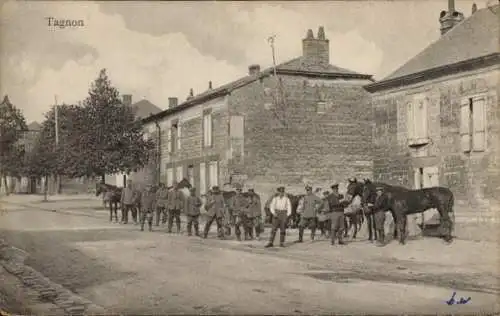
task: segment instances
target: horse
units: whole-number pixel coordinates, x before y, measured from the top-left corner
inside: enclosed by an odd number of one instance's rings
[[[361,200],[361,195],[355,195],[350,202],[351,203],[344,208],[345,219],[346,218],[344,234],[344,237],[348,237],[350,230],[354,228],[352,239],[356,239],[357,234],[360,230],[364,222],[364,217],[362,205]]]
[[[111,223],[114,213],[115,217],[115,222],[118,222],[118,213],[117,215],[118,204],[121,204],[122,188],[112,185],[104,183],[96,183],[96,196],[99,196],[102,192],[105,196],[105,200],[109,201],[110,219]]]
[[[384,193],[387,197],[387,204],[384,209],[390,209],[395,217],[395,220],[398,231],[400,244],[405,244],[407,215],[421,213],[429,209],[436,208],[440,215],[440,227],[445,230],[441,237],[450,244],[453,239],[452,233],[454,222],[450,218],[450,213],[454,216],[453,205],[454,207],[454,196],[450,189],[443,187],[434,187],[412,190],[397,186],[366,180],[363,189],[363,199],[375,195],[377,185],[384,188]]]
[[[370,179],[365,179],[363,183],[355,179],[353,180],[348,180],[349,182],[347,189],[346,196],[346,200],[352,200],[356,196],[361,197],[361,211],[366,219],[368,232],[368,241],[374,241],[378,240],[377,231],[375,224],[374,216],[373,212],[368,212],[367,205],[369,204],[374,205],[376,196],[375,192],[370,193],[369,191],[364,190],[365,186],[365,183],[370,183]],[[398,235],[397,228],[395,224],[393,235],[393,238],[396,239]],[[395,215],[391,208],[390,212],[395,222]]]

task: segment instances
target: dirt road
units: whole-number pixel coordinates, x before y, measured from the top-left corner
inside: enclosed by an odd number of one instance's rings
[[[181,235],[168,235],[163,228],[151,233],[138,231],[138,226],[111,224],[102,218],[36,210],[12,205],[0,220],[0,238],[30,254],[26,263],[49,278],[114,313],[136,314],[155,313],[255,313],[296,313],[468,313],[499,311],[497,296],[500,292],[498,266],[498,247],[494,244],[457,241],[449,246],[436,239],[415,240],[404,246],[393,243],[380,249],[365,241],[353,242],[344,247],[331,247],[327,241],[306,242],[302,244],[293,244],[297,232],[289,233],[286,249],[263,249],[264,241],[238,242],[234,240],[216,241],[213,234],[207,240]],[[446,302],[454,291],[457,301],[462,297],[472,299],[466,304],[449,306]]]

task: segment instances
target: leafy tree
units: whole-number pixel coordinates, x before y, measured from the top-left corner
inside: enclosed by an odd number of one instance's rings
[[[8,195],[7,181],[6,176],[19,176],[22,166],[19,162],[20,155],[22,154],[22,147],[19,146],[18,141],[22,139],[24,133],[27,129],[26,121],[21,111],[11,104],[7,96],[5,96],[4,99],[0,105],[0,176],[4,179],[5,190]]]
[[[93,82],[89,91],[89,96],[85,99],[83,108],[74,111],[70,121],[75,122],[71,129],[72,136],[68,137],[67,142],[63,146],[63,159],[64,173],[74,177],[87,176],[100,176],[104,178],[105,174],[134,171],[146,165],[149,160],[151,151],[154,147],[154,143],[150,140],[144,140],[142,127],[140,122],[136,120],[132,108],[123,104],[119,97],[119,91],[112,86],[105,69],[101,69],[97,79]]]

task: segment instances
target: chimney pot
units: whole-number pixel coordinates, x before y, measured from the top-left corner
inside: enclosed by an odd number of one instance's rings
[[[122,97],[123,103],[124,105],[129,106],[132,104],[132,95],[130,94],[124,94]]]
[[[455,10],[455,5],[454,0],[448,0],[448,11],[441,11],[439,19],[440,25],[440,29],[441,35],[445,34],[446,33],[459,23],[464,20],[464,14]]]
[[[311,29],[308,29],[306,36],[306,39],[314,39],[314,37],[313,33]]]
[[[209,81],[209,88],[211,91],[212,87],[212,81]]]
[[[259,73],[260,71],[260,65],[257,64],[253,64],[248,67],[249,73],[249,75],[255,75]]]
[[[473,14],[477,11],[477,7],[476,3],[473,3],[472,8],[472,14]]]
[[[169,97],[168,100],[168,108],[170,109],[176,107],[178,104],[178,98],[176,97]]]
[[[321,40],[325,40],[325,38],[324,27],[322,26],[320,26],[318,31],[318,35],[317,38]]]
[[[192,99],[194,97],[194,93],[192,88],[191,88],[188,96],[187,99],[188,100]]]

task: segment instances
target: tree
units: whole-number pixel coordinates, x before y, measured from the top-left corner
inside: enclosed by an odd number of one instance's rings
[[[7,95],[0,105],[0,183],[1,186],[1,178],[3,178],[6,193],[8,194],[7,181],[7,176],[20,176],[22,165],[19,160],[20,156],[23,152],[23,148],[19,145],[18,141],[22,139],[24,133],[27,129],[26,121],[21,111],[11,104]]]
[[[146,165],[150,158],[151,151],[155,146],[151,140],[144,140],[142,126],[135,118],[132,108],[123,104],[119,97],[119,91],[112,86],[105,69],[101,69],[97,79],[93,82],[89,91],[89,96],[85,99],[83,108],[72,111],[70,121],[75,122],[71,127],[71,132],[62,148],[61,163],[64,173],[73,177],[88,176],[101,176],[104,180],[104,175],[120,172],[130,172],[141,168]]]

